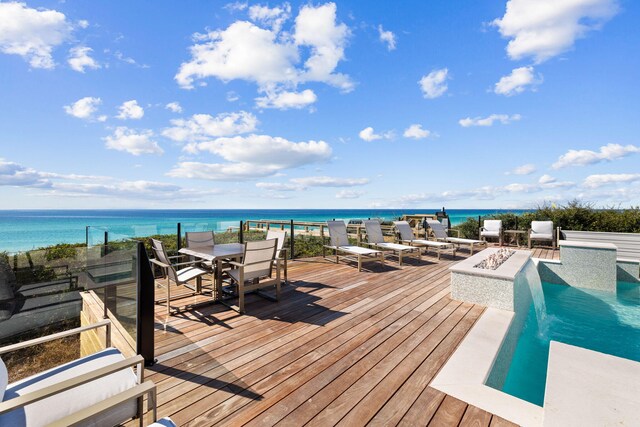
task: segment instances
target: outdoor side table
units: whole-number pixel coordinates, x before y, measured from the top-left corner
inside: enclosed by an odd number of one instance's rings
[[[509,237],[508,245],[515,245],[519,248],[520,248],[519,237],[526,234],[526,231],[522,230],[504,230],[504,234]]]

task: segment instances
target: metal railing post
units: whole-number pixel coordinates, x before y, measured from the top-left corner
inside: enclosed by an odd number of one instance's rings
[[[244,243],[244,236],[243,234],[244,224],[242,220],[240,221],[239,234],[239,243]]]
[[[177,224],[177,250],[179,251],[181,248],[181,224],[179,221]]]
[[[89,244],[89,230],[90,226],[86,226],[85,235],[86,245],[88,248]]]
[[[155,281],[146,250],[142,242],[138,242],[137,247],[137,292],[138,296],[137,300],[136,353],[142,355],[145,361],[145,365],[149,366],[155,364],[154,349],[154,321]]]
[[[290,224],[290,250],[291,250],[289,259],[294,259],[295,257],[295,251],[294,253],[295,247],[294,242],[295,238],[294,233],[294,221],[295,220],[291,219]]]

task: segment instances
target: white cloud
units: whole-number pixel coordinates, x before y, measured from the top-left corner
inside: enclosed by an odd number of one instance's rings
[[[385,31],[381,25],[378,26],[379,37],[380,41],[386,44],[388,50],[391,51],[396,49],[396,36],[393,32],[389,31]]]
[[[506,11],[503,17],[493,21],[493,25],[497,26],[502,36],[510,40],[507,46],[507,52],[510,58],[515,60],[530,57],[539,63],[558,55],[572,48],[576,40],[583,37],[590,31],[599,29],[609,19],[618,12],[617,0],[508,0],[506,7]]]
[[[459,124],[463,127],[480,126],[489,127],[493,125],[493,123],[497,121],[503,124],[508,124],[514,121],[517,121],[521,119],[521,114],[506,115],[508,114],[492,114],[489,116],[484,118],[480,117],[471,118],[469,117],[459,120]]]
[[[157,142],[153,140],[153,132],[149,130],[138,131],[124,127],[117,127],[112,135],[104,138],[106,148],[120,151],[124,151],[136,156],[143,154],[162,154],[163,150],[159,146]]]
[[[93,119],[93,115],[98,109],[98,107],[102,102],[101,98],[95,97],[85,97],[78,100],[72,104],[63,107],[66,113],[77,118],[84,119]],[[100,121],[104,121],[99,118],[98,119]]]
[[[181,113],[183,112],[183,108],[181,106],[178,102],[171,102],[165,105],[165,109],[167,109],[175,113]]]
[[[551,166],[555,169],[559,169],[571,166],[583,166],[622,158],[632,154],[640,152],[640,147],[629,145],[624,146],[619,144],[608,144],[604,146],[601,146],[599,151],[585,150],[570,150],[566,153],[560,156],[556,162]]]
[[[359,186],[368,184],[370,180],[366,178],[340,178],[324,176],[311,176],[313,177],[294,178],[290,180],[293,184],[298,184],[304,187],[348,187]]]
[[[418,124],[412,124],[404,131],[403,135],[405,138],[420,139],[425,139],[432,135],[430,131],[422,128],[422,125]]]
[[[524,92],[528,88],[534,91],[536,86],[542,83],[543,79],[542,74],[535,75],[534,68],[529,66],[513,69],[510,75],[504,76],[495,84],[494,92],[501,95],[510,96]]]
[[[259,121],[253,114],[243,111],[229,113],[222,113],[214,117],[207,114],[195,114],[189,119],[176,119],[169,121],[173,126],[162,131],[162,135],[175,141],[192,143],[219,137],[236,135],[251,132],[255,130]]]
[[[434,70],[422,77],[420,81],[418,82],[425,98],[432,99],[443,95],[447,91],[448,87],[446,82],[448,78],[448,71],[447,67],[442,69]]]
[[[376,140],[385,139],[389,139],[393,138],[393,131],[389,131],[382,134],[376,134],[372,127],[367,127],[359,132],[359,136],[362,140],[370,142]]]
[[[340,61],[344,59],[344,51],[350,32],[346,25],[336,21],[336,4],[328,3],[320,6],[305,5],[301,8],[290,31],[279,30],[289,9],[288,5],[275,8],[260,7],[250,7],[250,16],[262,24],[267,24],[272,28],[263,28],[250,21],[236,21],[224,30],[218,30],[194,36],[195,43],[190,49],[191,59],[181,64],[175,79],[182,88],[193,88],[195,81],[215,77],[225,82],[238,79],[257,83],[259,92],[274,91],[290,91],[305,82],[323,82],[347,91],[353,89],[353,83],[349,77],[335,71]]]
[[[505,173],[507,175],[529,175],[535,172],[537,170],[536,169],[535,165],[531,164],[526,164],[519,166],[514,169],[510,171]]]
[[[52,55],[53,49],[69,39],[73,28],[63,13],[53,10],[29,8],[24,2],[0,2],[0,52],[7,54],[13,54],[18,55],[27,60],[32,68],[54,69],[55,65]]]
[[[307,89],[300,92],[281,91],[277,92],[268,91],[266,96],[256,98],[256,105],[261,108],[274,108],[282,110],[291,109],[300,109],[312,104],[318,99],[316,95],[311,89]]]
[[[269,8],[268,6],[260,5],[253,5],[249,7],[248,13],[251,20],[262,24],[272,28],[274,32],[279,32],[284,22],[290,18],[291,7],[289,3],[285,3],[280,6]]]
[[[22,165],[0,158],[0,186],[51,187],[51,182],[43,177],[40,173],[30,168],[23,167]]]
[[[267,190],[272,191],[300,191],[305,188],[297,184],[286,183],[264,182],[256,182],[256,187]]]
[[[169,177],[222,181],[238,181],[249,180],[273,175],[279,171],[279,168],[268,165],[259,166],[248,163],[226,163],[228,164],[216,163],[188,162],[181,162],[167,173]]]
[[[183,188],[174,184],[149,181],[122,181],[114,177],[56,173],[39,171],[11,162],[0,159],[0,186],[8,186],[34,188],[45,190],[39,195],[66,197],[109,197],[123,199],[176,200],[201,200],[214,194],[219,194],[220,190],[212,189],[200,190],[189,188]]]
[[[547,174],[543,174],[539,179],[538,182],[543,185],[547,184],[551,184],[557,181],[556,178],[553,177]]]
[[[591,175],[586,178],[583,183],[584,186],[590,188],[595,188],[600,187],[605,185],[623,183],[628,183],[640,181],[640,173],[634,173],[630,174],[599,174]]]
[[[141,119],[144,115],[144,110],[139,104],[138,106],[137,100],[131,100],[123,103],[119,108],[119,113],[116,117],[123,120],[130,119],[136,119],[134,120]]]
[[[364,192],[352,190],[342,190],[337,193],[335,197],[339,199],[355,199],[359,198],[364,195]]]
[[[239,100],[240,98],[238,94],[236,92],[232,91],[228,91],[226,95],[226,100],[229,102],[234,102]]]
[[[182,162],[169,173],[169,176],[217,180],[242,180],[270,176],[275,174],[285,169],[295,168],[314,163],[323,162],[329,160],[332,153],[331,147],[323,141],[292,142],[280,137],[252,134],[245,136],[223,137],[189,145],[188,149],[193,153],[206,152],[219,156],[229,163]]]
[[[86,68],[95,69],[101,68],[101,65],[93,58],[88,55],[94,50],[89,47],[83,46],[77,46],[70,49],[69,53],[68,62],[69,66],[74,70],[79,72],[84,73]]]
[[[198,143],[196,147],[198,151],[206,151],[220,156],[228,161],[236,163],[248,163],[256,165],[269,165],[277,169],[293,168],[312,163],[329,160],[332,151],[329,145],[323,141],[293,142],[283,138],[266,135],[258,135],[252,134],[246,136],[224,137]]]

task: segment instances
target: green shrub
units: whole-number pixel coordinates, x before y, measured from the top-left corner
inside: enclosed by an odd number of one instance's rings
[[[509,213],[481,217],[482,222],[486,219],[499,219],[503,221],[503,230],[529,230],[532,221],[539,221],[550,220],[554,222],[554,227],[560,227],[567,230],[613,232],[640,233],[640,207],[632,207],[625,209],[612,207],[601,209],[596,208],[591,204],[573,200],[566,205],[543,204],[533,211],[518,215]],[[468,238],[478,238],[479,222],[476,218],[470,218],[453,228],[460,230],[462,236]]]

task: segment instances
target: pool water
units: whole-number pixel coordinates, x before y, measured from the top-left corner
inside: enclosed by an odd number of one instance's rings
[[[543,404],[550,341],[553,340],[640,362],[640,284],[619,282],[617,286],[617,294],[548,283],[542,283],[547,316],[540,324],[532,303],[521,335],[518,340],[502,391],[540,406]]]

